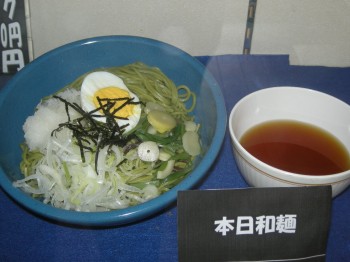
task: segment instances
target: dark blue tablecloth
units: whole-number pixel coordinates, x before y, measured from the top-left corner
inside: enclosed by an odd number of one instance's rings
[[[0,189],[0,261],[177,261],[177,209],[175,204],[161,213],[134,224],[119,227],[105,228],[86,228],[70,227],[47,221],[32,214],[20,207],[10,199]],[[350,103],[350,68],[309,67],[303,66],[289,66],[288,56],[261,56],[226,55],[211,57],[197,57],[212,73],[222,88],[228,113],[236,102],[244,96],[258,89],[274,86],[300,86],[323,91]],[[329,234],[327,253],[327,261],[350,261],[350,188],[333,200],[331,226]],[[209,172],[207,177],[199,187],[201,189],[239,188],[247,186],[238,171],[233,159],[228,131],[223,146],[217,159]],[[0,76],[0,88],[10,78]]]

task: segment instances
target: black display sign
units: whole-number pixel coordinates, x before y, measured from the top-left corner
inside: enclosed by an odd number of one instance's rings
[[[182,191],[178,193],[178,235],[179,261],[283,261],[287,260],[318,261],[325,261],[328,233],[330,221],[332,195],[331,194],[331,187],[321,187],[266,188],[254,188],[231,190],[198,190]]]
[[[1,0],[0,3],[1,6],[0,11],[0,35],[1,57],[1,74],[14,74],[26,65],[29,61],[29,56],[27,32],[26,18],[25,5],[25,0]]]

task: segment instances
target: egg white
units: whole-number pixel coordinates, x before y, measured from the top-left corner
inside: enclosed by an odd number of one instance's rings
[[[84,111],[89,112],[97,109],[93,101],[95,92],[102,88],[109,87],[115,87],[119,88],[128,92],[131,98],[134,98],[132,102],[140,102],[139,98],[133,93],[129,90],[121,78],[111,73],[103,71],[99,71],[88,74],[84,79],[81,88],[81,105]],[[117,119],[118,126],[130,124],[124,129],[126,133],[136,126],[140,119],[141,113],[141,108],[140,104],[135,104],[133,108],[133,115],[129,116],[127,120]],[[106,117],[97,117],[94,119],[106,123]],[[103,116],[103,114],[99,111],[97,111],[93,114]]]

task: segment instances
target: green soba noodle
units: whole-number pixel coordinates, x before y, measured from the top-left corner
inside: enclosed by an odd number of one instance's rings
[[[178,119],[183,120],[190,120],[191,118],[188,113],[193,112],[196,102],[196,95],[185,85],[176,86],[173,81],[168,78],[158,67],[150,67],[140,62],[119,67],[113,67],[100,69],[95,71],[103,70],[114,74],[121,78],[129,89],[136,94],[143,103],[150,102],[155,102],[161,104],[166,110],[168,112]],[[80,89],[82,83],[85,76],[84,74],[68,86],[69,87]],[[186,109],[185,102],[190,103],[190,106]]]
[[[144,108],[147,102],[154,102],[160,105],[177,120],[178,124],[171,132],[171,134],[152,134],[148,133],[149,124],[147,121],[146,113],[142,110],[141,118],[137,126],[127,134],[127,138],[131,137],[126,146],[131,146],[131,151],[126,151],[124,158],[115,168],[115,170],[124,182],[126,188],[131,187],[142,189],[148,185],[152,185],[156,186],[160,194],[169,190],[183,180],[193,167],[194,156],[184,150],[181,138],[186,131],[185,126],[185,121],[193,121],[194,116],[190,114],[194,109],[196,102],[196,96],[187,86],[183,85],[176,86],[174,82],[167,77],[159,68],[154,67],[150,67],[142,63],[136,63],[118,67],[102,68],[93,71],[106,71],[116,75],[121,78],[129,89],[138,96]],[[166,161],[158,161],[155,163],[145,162],[138,159],[130,160],[126,155],[135,150],[135,145],[141,141],[150,141],[154,141],[160,146],[163,151],[169,154],[174,162],[174,170],[170,175],[163,179],[157,179],[157,172],[165,169]],[[45,154],[39,150],[29,150],[28,146],[25,142],[21,145],[22,151],[22,161],[20,165],[21,170],[26,178],[17,185],[25,190],[29,188],[32,190],[38,187],[38,183],[35,178],[30,179],[35,171],[42,163],[45,158]],[[85,76],[92,72],[88,72],[54,94],[42,99],[44,100],[51,99],[54,95],[58,95],[68,89],[74,88],[79,91]],[[74,175],[70,173],[64,160],[61,167],[64,171],[63,180],[67,185],[68,191]],[[106,172],[106,178],[112,185],[110,190],[114,191],[118,182],[114,176]],[[139,196],[133,193],[128,193],[130,199],[130,206],[140,203],[131,197],[139,198]],[[69,204],[63,208],[72,208],[70,205],[78,203],[76,196],[72,196]],[[81,210],[89,211],[89,205]],[[63,207],[59,202],[55,202],[58,207]],[[37,194],[32,192],[32,196],[43,196]],[[51,202],[52,199],[46,202]]]

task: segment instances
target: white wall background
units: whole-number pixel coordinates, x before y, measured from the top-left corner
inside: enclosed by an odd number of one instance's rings
[[[249,0],[28,0],[31,25],[31,35],[33,43],[34,58],[46,52],[65,43],[85,38],[104,35],[134,35],[154,38],[174,45],[194,55],[242,54],[248,10]],[[295,64],[338,66],[350,66],[350,0],[257,0],[257,7],[251,49],[251,54],[290,54],[290,63]]]
[[[288,1],[274,0],[258,0],[258,7],[256,11],[255,22],[251,53],[256,54],[282,53],[290,54],[290,64],[307,64],[312,65],[316,64],[334,66],[350,66],[350,0],[292,0]]]
[[[134,0],[130,1],[126,0],[29,0],[34,53],[36,57],[49,50],[65,43],[84,38],[103,35],[135,35],[153,38],[170,43],[194,55],[222,54],[227,53],[238,53],[242,52],[243,39],[246,22],[246,14],[249,1],[241,0],[236,1],[228,0]]]

